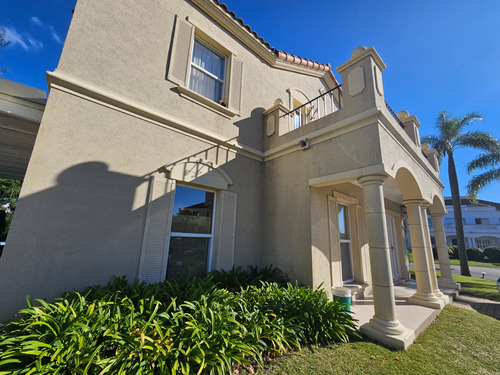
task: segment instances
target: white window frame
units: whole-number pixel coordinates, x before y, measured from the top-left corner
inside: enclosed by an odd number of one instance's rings
[[[337,201],[337,216],[338,216],[337,220],[339,220],[340,211],[338,206],[343,206],[345,209],[347,214],[345,219],[347,219],[346,227],[349,239],[341,239],[340,230],[339,231],[339,246],[341,262],[342,262],[342,252],[340,244],[344,243],[348,243],[349,247],[349,257],[352,279],[345,279],[342,272],[342,283],[349,283],[354,282],[354,269],[352,249],[352,242],[351,219],[351,214],[349,205]],[[342,271],[342,266],[341,269]]]
[[[227,105],[226,80],[228,63],[228,59],[226,55],[219,51],[214,47],[202,39],[195,35],[194,40],[192,44],[191,51],[191,57],[189,63],[189,69],[187,87],[189,88],[198,94],[210,100],[213,100],[196,91],[190,88],[191,80],[191,72],[193,68],[208,76],[218,82],[222,84],[221,89],[221,98],[213,102],[219,103],[217,102],[222,101]],[[195,45],[197,42],[212,52],[223,60],[223,75],[222,80],[218,77],[210,72],[199,66],[193,62]]]
[[[217,191],[215,190],[191,186],[186,184],[181,184],[177,183],[175,188],[181,187],[213,193],[214,195],[214,200],[212,216],[212,221],[210,231],[212,233],[197,233],[175,232],[171,231],[169,236],[166,256],[167,261],[165,265],[165,279],[168,279],[167,268],[168,270],[168,263],[170,252],[170,243],[172,237],[197,238],[209,238],[207,261],[206,274],[208,275],[212,268],[212,254],[213,244],[215,225],[216,211],[217,207]],[[172,209],[171,216],[171,221],[175,214]],[[175,190],[174,192],[173,202],[175,202]]]

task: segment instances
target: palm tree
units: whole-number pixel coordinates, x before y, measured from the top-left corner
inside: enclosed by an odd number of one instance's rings
[[[482,120],[482,116],[477,113],[470,113],[461,118],[456,118],[451,114],[442,110],[436,121],[437,136],[433,135],[422,137],[422,143],[427,143],[432,147],[438,151],[440,163],[446,155],[448,158],[448,173],[453,205],[456,233],[460,263],[461,275],[470,276],[470,271],[468,266],[464,235],[459,187],[458,182],[454,159],[454,153],[457,148],[466,147],[470,147],[487,151],[496,149],[497,143],[495,139],[487,133],[480,131],[474,131],[464,132],[464,128],[472,123],[476,120]]]
[[[497,139],[498,146],[496,149],[482,154],[478,156],[468,164],[468,172],[469,174],[476,170],[480,169],[491,168],[487,171],[473,177],[469,182],[467,186],[469,196],[471,201],[477,201],[477,193],[484,187],[494,181],[500,181],[500,141]]]

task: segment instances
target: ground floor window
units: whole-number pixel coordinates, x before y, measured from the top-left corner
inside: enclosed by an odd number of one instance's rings
[[[349,208],[347,205],[340,204],[339,203],[337,207],[338,211],[338,222],[340,245],[341,258],[342,270],[342,282],[350,282],[354,281],[354,276],[352,258],[352,247],[351,234],[349,222]]]
[[[169,279],[184,279],[192,277],[204,277],[210,270],[210,265],[213,235],[213,223],[215,204],[215,192],[207,191],[195,188],[181,186],[177,186],[175,190],[174,206],[168,256],[166,278]]]

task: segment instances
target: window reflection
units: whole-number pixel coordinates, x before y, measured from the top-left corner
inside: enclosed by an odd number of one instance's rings
[[[214,198],[214,193],[195,189],[178,186],[175,193],[174,212],[172,223],[172,232],[187,233],[203,233],[207,234],[211,233],[213,216]]]

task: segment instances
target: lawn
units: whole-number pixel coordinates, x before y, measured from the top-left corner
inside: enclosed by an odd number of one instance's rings
[[[424,332],[406,352],[387,349],[367,339],[361,341],[322,347],[314,346],[298,352],[292,352],[278,359],[263,370],[258,371],[258,374],[268,375],[287,374],[312,374],[316,375],[327,374],[463,374],[498,374],[500,367],[500,355],[498,355],[498,344],[500,328],[500,321],[485,315],[452,306],[446,306],[435,322]]]
[[[496,288],[496,281],[458,275],[453,275],[453,279],[457,282],[461,284],[461,294],[465,294],[488,299],[500,302],[500,294]],[[441,276],[439,272],[436,272],[437,276]]]
[[[500,268],[500,263],[494,262],[488,262],[474,261],[468,260],[468,263],[470,267],[481,267],[496,268]],[[460,264],[459,260],[457,259],[450,259],[450,265],[459,266]],[[409,263],[413,263],[413,255],[411,251],[408,251],[408,257]],[[439,264],[439,260],[435,260],[434,262],[435,264]]]
[[[481,267],[496,268],[500,268],[500,263],[490,262],[486,262],[474,261],[468,260],[468,263],[470,267]],[[450,265],[459,266],[461,262],[457,259],[450,259]],[[435,264],[439,264],[440,263],[436,260],[435,259]]]

